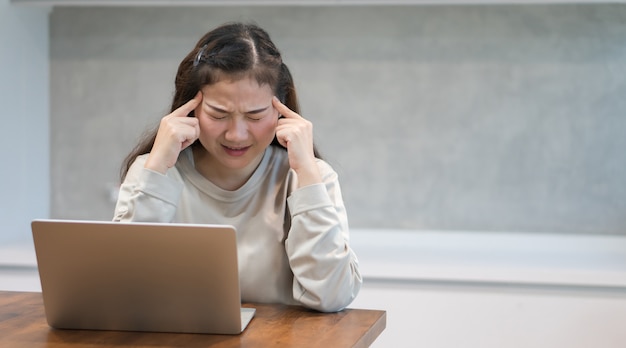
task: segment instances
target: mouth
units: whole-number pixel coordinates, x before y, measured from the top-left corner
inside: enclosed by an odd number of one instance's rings
[[[242,156],[246,153],[250,146],[230,146],[222,145],[222,147],[227,154],[231,156],[237,157]]]

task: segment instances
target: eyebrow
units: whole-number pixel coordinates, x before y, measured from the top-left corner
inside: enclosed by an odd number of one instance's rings
[[[262,112],[268,109],[270,107],[269,106],[261,108],[252,110],[245,112],[245,114],[257,114]],[[229,113],[228,111],[216,106],[215,106],[208,103],[204,103],[208,106],[214,110],[220,113]]]

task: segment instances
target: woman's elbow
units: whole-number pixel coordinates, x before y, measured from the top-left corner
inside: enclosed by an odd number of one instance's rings
[[[310,294],[306,294],[299,299],[299,302],[306,307],[322,312],[327,313],[339,312],[351,304],[358,294],[362,284],[362,280],[360,276],[354,278],[350,285],[343,288],[345,290],[340,291],[335,294],[327,294],[319,296],[310,296]]]

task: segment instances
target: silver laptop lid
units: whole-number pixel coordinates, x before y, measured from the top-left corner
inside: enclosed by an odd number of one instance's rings
[[[223,225],[206,225],[48,220],[36,220],[31,223],[42,289],[45,310],[49,326],[56,328],[228,334],[238,334],[246,327],[242,323],[237,258],[236,232],[234,227]]]

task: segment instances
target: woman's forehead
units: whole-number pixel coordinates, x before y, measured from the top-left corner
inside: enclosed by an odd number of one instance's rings
[[[260,104],[265,104],[271,101],[271,98],[274,94],[272,90],[268,84],[259,84],[255,79],[247,78],[241,79],[222,79],[213,84],[206,85],[201,89],[204,95],[204,101],[216,104],[220,106],[229,107],[236,105],[247,107],[256,107]]]

